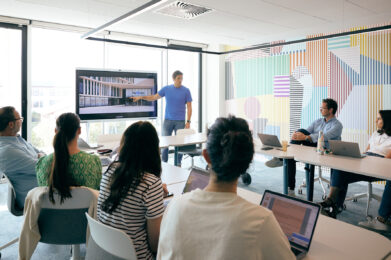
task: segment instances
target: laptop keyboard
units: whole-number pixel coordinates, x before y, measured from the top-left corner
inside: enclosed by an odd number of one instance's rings
[[[101,162],[102,166],[107,166],[111,163],[111,159],[106,157],[100,157]]]
[[[293,247],[291,247],[291,251],[293,252],[295,256],[300,255],[298,254],[302,253],[302,251],[297,249]]]

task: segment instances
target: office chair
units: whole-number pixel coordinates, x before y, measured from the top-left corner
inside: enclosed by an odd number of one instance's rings
[[[197,148],[197,146],[195,145],[186,145],[188,146],[184,146],[178,147],[178,154],[187,155],[191,157],[191,165],[189,169],[193,167],[194,165],[194,157],[197,156],[201,156],[202,154],[202,149]],[[194,131],[196,130],[191,129],[178,129],[176,135],[188,135],[197,133]]]
[[[17,216],[22,216],[23,214],[23,208],[21,208],[17,205],[16,198],[16,193],[13,186],[11,182],[6,175],[7,174],[3,174],[3,175],[5,179],[8,183],[8,187],[7,204],[8,209],[12,215]],[[0,247],[0,251],[18,242],[19,240],[19,238],[15,238],[6,244]],[[1,257],[1,251],[0,253],[0,259]]]
[[[87,220],[85,214],[88,210],[94,195],[88,189],[82,188],[74,188],[71,190],[72,198],[67,199],[60,205],[60,197],[58,194],[54,194],[55,204],[50,201],[48,193],[44,194],[41,203],[41,210],[38,219],[38,226],[41,237],[40,242],[48,244],[67,245],[72,245],[72,259],[76,260],[80,259],[80,244],[86,243]]]
[[[350,201],[357,202],[358,200],[358,199],[366,197],[367,199],[366,213],[366,217],[372,218],[373,217],[369,215],[369,209],[371,200],[374,199],[380,202],[382,198],[382,197],[375,194],[373,194],[372,186],[372,182],[368,182],[367,192],[363,193],[355,194],[351,197],[345,199],[345,203],[346,201]],[[346,205],[344,203],[344,209],[346,209]]]
[[[314,178],[314,184],[317,180],[321,186],[323,193],[322,198],[323,200],[327,198],[328,194],[326,191],[325,184],[327,184],[327,188],[331,187],[330,186],[330,180],[327,179],[322,176],[322,167],[320,166],[318,166],[318,176]],[[303,193],[303,189],[306,188],[306,180],[304,179],[302,184],[299,186],[298,193],[301,194]],[[327,167],[326,169],[329,171],[329,170]]]
[[[118,260],[122,259],[131,260],[137,260],[137,256],[134,248],[133,243],[129,236],[121,230],[116,229],[99,222],[94,219],[86,213],[86,217],[88,221],[88,225],[90,229],[90,238],[88,242],[87,251],[85,260]]]

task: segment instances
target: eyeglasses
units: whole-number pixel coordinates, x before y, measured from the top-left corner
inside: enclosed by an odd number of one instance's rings
[[[24,119],[23,117],[18,117],[20,118],[16,118],[12,121],[16,121],[20,120],[22,123]]]
[[[326,108],[320,107],[320,110],[328,110],[328,108]]]

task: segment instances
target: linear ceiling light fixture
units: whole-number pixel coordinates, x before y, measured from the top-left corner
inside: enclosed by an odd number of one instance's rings
[[[86,33],[81,36],[81,39],[85,39],[104,30],[110,26],[114,25],[127,20],[138,15],[151,9],[167,1],[168,0],[152,0],[136,8],[117,18],[111,21],[92,30]]]

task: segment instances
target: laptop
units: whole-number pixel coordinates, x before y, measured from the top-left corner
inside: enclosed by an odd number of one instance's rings
[[[210,175],[208,171],[201,168],[196,167],[192,167],[192,168],[189,175],[183,190],[182,194],[189,192],[198,188],[199,189],[203,189],[208,185],[209,181]],[[164,206],[168,206],[167,205],[172,198],[172,196],[164,199]]]
[[[337,140],[329,140],[329,147],[333,154],[336,155],[346,156],[356,158],[362,158],[366,156],[365,154],[361,154],[358,143],[348,142]]]
[[[311,202],[292,197],[279,193],[268,190],[266,190],[263,195],[260,205],[272,211],[278,222],[282,230],[287,237],[290,243],[292,252],[294,253],[297,259],[301,259],[306,255],[309,250],[320,211],[320,206]]]
[[[272,135],[266,134],[258,133],[258,137],[259,137],[261,141],[263,146],[261,149],[265,150],[269,150],[275,148],[282,148],[282,146],[277,136],[276,135]]]

